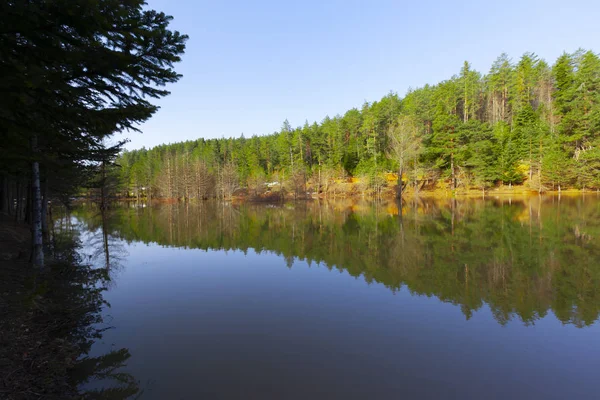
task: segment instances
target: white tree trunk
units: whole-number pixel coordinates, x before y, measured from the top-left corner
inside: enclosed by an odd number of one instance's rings
[[[40,183],[40,176],[39,163],[35,158],[37,155],[37,136],[34,135],[31,141],[32,152],[34,159],[32,162],[32,238],[33,249],[32,258],[33,265],[40,268],[44,266],[43,242],[42,235],[42,201]]]

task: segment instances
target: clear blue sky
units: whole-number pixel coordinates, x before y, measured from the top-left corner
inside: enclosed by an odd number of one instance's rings
[[[169,88],[173,93],[157,103],[162,107],[151,120],[141,126],[143,134],[125,133],[132,140],[126,147],[131,149],[199,138],[250,136],[270,133],[279,129],[286,117],[293,127],[343,113],[353,107],[360,107],[364,101],[376,101],[390,91],[404,95],[408,88],[437,83],[457,73],[465,59],[477,70],[485,74],[497,56],[506,51],[515,61],[526,51],[534,52],[551,63],[565,50],[571,52],[580,47],[600,52],[600,2],[575,0],[437,1],[428,0],[410,1],[254,1],[148,0],[150,7],[174,16],[172,27],[190,36],[185,55],[176,69],[185,76]]]

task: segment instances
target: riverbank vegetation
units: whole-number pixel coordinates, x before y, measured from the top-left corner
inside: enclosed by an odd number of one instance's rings
[[[442,82],[409,91],[403,98],[392,92],[381,99],[324,120],[294,128],[286,120],[279,132],[261,136],[196,140],[125,152],[118,159],[121,196],[180,199],[230,197],[236,193],[257,198],[278,196],[299,197],[309,192],[323,196],[336,196],[342,193],[380,194],[387,189],[400,196],[403,190],[416,191],[442,189],[447,192],[484,191],[501,186],[510,188],[519,184],[523,190],[539,192],[569,188],[587,190],[600,189],[600,58],[593,51],[579,50],[573,53],[564,53],[551,65],[531,52],[516,60],[503,53],[485,74],[475,71],[467,61],[457,74]]]

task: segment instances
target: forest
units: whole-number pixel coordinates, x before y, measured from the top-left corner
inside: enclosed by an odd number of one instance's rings
[[[573,53],[564,53],[551,65],[531,52],[515,61],[505,54],[500,55],[486,74],[475,71],[466,61],[458,74],[440,83],[411,90],[403,97],[391,92],[381,99],[324,120],[294,128],[286,120],[280,130],[271,134],[237,138],[203,139],[123,152],[116,161],[115,182],[123,196],[189,199],[193,198],[230,197],[237,192],[260,197],[266,192],[300,196],[308,191],[327,196],[350,190],[378,195],[388,187],[402,197],[403,191],[442,188],[454,193],[471,189],[483,191],[502,185],[521,185],[530,190],[540,192],[573,188],[584,190],[600,189],[600,58],[593,52],[580,49]]]

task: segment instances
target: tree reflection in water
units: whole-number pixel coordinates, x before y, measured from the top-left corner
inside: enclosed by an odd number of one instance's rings
[[[80,207],[75,213],[90,232],[108,232],[108,238],[99,242],[114,240],[153,242],[167,246],[191,248],[273,252],[285,258],[290,267],[296,258],[346,271],[353,276],[383,284],[394,292],[405,286],[414,294],[432,296],[459,306],[467,319],[485,304],[489,305],[498,323],[505,324],[516,317],[526,324],[532,324],[551,310],[562,323],[585,327],[597,320],[600,309],[600,201],[593,195],[588,197],[534,197],[520,200],[510,199],[412,200],[402,204],[381,202],[373,203],[344,200],[324,202],[314,201],[272,205],[213,202],[162,204],[147,207],[131,204],[114,209],[110,218],[103,218],[91,207]],[[113,256],[105,253],[106,260]]]
[[[52,335],[65,338],[76,347],[79,355],[71,371],[72,384],[82,389],[81,396],[90,399],[124,399],[141,395],[140,385],[133,376],[122,371],[131,355],[125,347],[96,357],[89,357],[92,344],[102,338],[103,333],[112,327],[106,325],[103,319],[103,309],[109,306],[102,296],[111,281],[111,276],[119,267],[126,253],[121,244],[112,239],[108,229],[109,212],[97,214],[101,222],[99,231],[85,231],[76,226],[69,213],[65,213],[54,221],[51,237],[53,258],[57,261],[52,266],[56,273],[52,274],[55,279],[48,283],[54,293],[53,298],[53,305],[62,311],[55,310],[51,313],[59,329],[53,330]],[[87,382],[94,382],[94,388],[86,388]],[[84,231],[85,238],[81,236]]]

